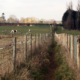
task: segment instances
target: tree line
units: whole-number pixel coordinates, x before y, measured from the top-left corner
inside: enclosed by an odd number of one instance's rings
[[[62,21],[63,27],[66,29],[70,30],[74,29],[72,30],[80,30],[80,0],[78,0],[77,11],[73,10],[73,5],[71,1],[67,7],[67,8],[66,12],[63,14]]]
[[[21,17],[20,21],[15,15],[10,15],[8,19],[6,20],[4,16],[4,13],[2,13],[2,16],[0,18],[0,23],[54,23],[56,21],[53,19],[48,20],[42,19],[39,20],[38,18],[33,17],[29,17],[25,18]]]

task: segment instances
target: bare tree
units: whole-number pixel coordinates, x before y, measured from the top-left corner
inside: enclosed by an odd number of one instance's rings
[[[72,1],[68,4],[67,5],[67,10],[72,10],[73,8],[73,6]]]
[[[25,22],[25,18],[21,17],[21,18],[19,22],[20,23],[24,23]]]
[[[73,7],[72,0],[69,4],[68,6],[67,4],[68,16],[68,17],[65,23],[65,28],[71,30],[69,29],[74,29],[74,20],[72,14],[73,16],[72,10],[73,12]]]
[[[18,20],[16,16],[14,15],[10,15],[8,19],[7,20],[8,23],[17,23]]]
[[[80,30],[80,0],[78,0],[77,11],[77,13],[76,18],[77,16],[76,25],[77,29]]]

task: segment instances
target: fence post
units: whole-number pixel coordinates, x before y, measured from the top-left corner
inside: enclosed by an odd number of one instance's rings
[[[43,34],[42,35],[42,45],[44,43]]]
[[[63,38],[63,34],[61,34],[61,43],[64,43],[62,42]]]
[[[46,34],[46,40],[47,38],[47,32]]]
[[[68,33],[67,35],[67,50],[68,48]]]
[[[65,37],[64,43],[65,48],[66,46],[66,34],[64,34],[64,39]]]
[[[45,40],[45,32],[43,36],[44,38],[44,42]]]
[[[50,31],[52,37],[52,26],[50,24]]]
[[[37,34],[38,36],[38,48],[39,46],[39,34]]]
[[[68,49],[70,53],[70,35],[68,35]]]
[[[35,37],[34,46],[35,52],[36,50],[36,34],[34,35]]]
[[[46,40],[48,35],[46,32]]]
[[[45,41],[45,32],[43,35],[44,43]]]
[[[15,73],[15,69],[16,57],[16,36],[13,40],[13,70]]]
[[[62,45],[64,44],[64,40],[63,42],[64,38],[64,34],[62,34]]]
[[[25,35],[24,38],[24,57],[26,61],[27,58],[27,35]]]
[[[75,58],[74,57],[74,37],[75,36],[71,35],[71,59]]]
[[[66,47],[67,49],[68,39],[68,35],[66,33]]]
[[[32,32],[30,35],[30,52],[32,58]]]
[[[42,42],[42,34],[40,32],[40,45]]]
[[[47,35],[47,38],[49,38],[49,32]]]
[[[63,34],[62,32],[62,37],[61,42],[62,40],[62,46],[63,44]]]
[[[46,32],[45,34],[45,41],[46,39]]]
[[[65,34],[63,34],[63,46],[65,46]]]
[[[44,32],[42,35],[42,40],[44,44]]]
[[[80,43],[79,40],[79,35],[77,38],[77,66],[80,71],[80,53],[79,46],[80,48],[79,43]]]

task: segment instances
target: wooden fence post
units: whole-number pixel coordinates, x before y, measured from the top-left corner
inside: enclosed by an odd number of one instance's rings
[[[50,24],[50,31],[52,37],[52,26]]]
[[[44,35],[43,33],[42,38],[43,44],[44,42]]]
[[[67,50],[68,48],[68,33],[66,37],[67,37],[66,46],[67,44]]]
[[[42,42],[42,34],[40,32],[40,45]]]
[[[44,41],[45,43],[45,32],[43,35]]]
[[[66,46],[66,32],[64,35],[65,41],[64,39],[65,48]]]
[[[24,57],[26,61],[27,58],[27,35],[25,35],[24,38]]]
[[[68,39],[68,35],[66,33],[66,47],[67,49]]]
[[[51,36],[50,33],[49,34],[48,38]]]
[[[61,34],[59,34],[59,38],[59,39],[61,43],[61,39],[60,38],[61,38]]]
[[[68,49],[70,53],[70,35],[68,35]]]
[[[75,58],[74,57],[74,37],[75,36],[71,35],[71,59]]]
[[[39,46],[39,34],[37,34],[38,36],[38,48]]]
[[[44,43],[43,34],[42,35],[42,45]]]
[[[34,46],[35,52],[36,50],[36,33],[35,36]]]
[[[48,37],[48,32],[47,34],[47,39]]]
[[[32,32],[30,35],[30,52],[32,58]]]
[[[61,43],[64,43],[62,42],[63,38],[63,34],[61,34]]]
[[[46,40],[48,35],[46,32]]]
[[[45,32],[43,35],[43,36],[45,42]]]
[[[59,33],[58,35],[58,41],[59,39]]]
[[[80,52],[79,47],[80,49],[79,43],[80,45],[79,37],[78,35],[77,40],[77,66],[80,71]]]
[[[48,34],[50,33],[47,33],[47,39],[49,35]]]
[[[46,32],[45,34],[45,41],[46,39]]]
[[[64,34],[64,45],[66,48],[66,34]]]
[[[63,32],[62,34],[62,46],[63,44]]]
[[[13,40],[13,70],[15,73],[15,69],[16,59],[16,36]]]
[[[62,46],[64,43],[64,34],[62,34]]]
[[[45,40],[45,32],[44,34],[44,42]]]
[[[65,44],[65,34],[63,34],[63,47]]]

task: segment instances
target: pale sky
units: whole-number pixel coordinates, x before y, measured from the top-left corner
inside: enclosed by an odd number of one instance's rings
[[[5,13],[5,18],[8,19],[10,15],[14,15],[19,19],[22,17],[26,18],[29,17],[35,17],[40,19],[44,19],[48,20],[53,19],[57,21],[58,21],[62,20],[62,16],[64,12],[65,12],[67,7],[66,4],[68,4],[68,3],[72,1],[70,0],[0,0],[0,16],[3,14],[1,13]],[[77,6],[78,0],[72,0],[73,4],[73,9],[76,10]]]

